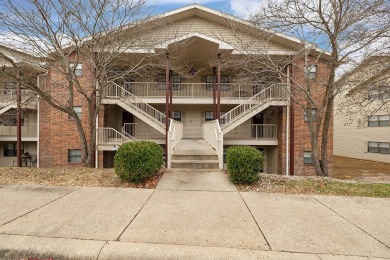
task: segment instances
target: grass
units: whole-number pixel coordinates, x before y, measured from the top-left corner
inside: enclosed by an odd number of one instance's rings
[[[375,178],[379,178],[384,177],[390,181],[390,163],[386,163],[363,160],[344,157],[338,156],[333,156],[333,172],[332,176],[333,178],[349,180],[354,179]]]
[[[262,174],[260,179],[256,184],[250,185],[239,185],[237,186],[240,191],[249,191],[268,192],[292,194],[330,195],[345,196],[354,196],[375,197],[390,198],[390,184],[382,183],[359,183],[347,181],[342,181],[328,178],[312,177],[288,177],[277,175]]]

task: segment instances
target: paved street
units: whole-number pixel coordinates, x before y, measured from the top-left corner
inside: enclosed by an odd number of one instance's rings
[[[325,196],[291,195],[248,192],[238,192],[223,173],[198,170],[196,172],[172,170],[165,173],[156,190],[111,188],[50,187],[34,186],[0,186],[0,259],[18,259],[30,257],[64,259],[206,259],[373,259],[390,258],[390,199]]]

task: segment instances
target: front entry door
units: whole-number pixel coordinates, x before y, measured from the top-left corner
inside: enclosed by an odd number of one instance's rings
[[[263,114],[261,113],[257,113],[252,119],[252,124],[253,124],[251,128],[252,133],[252,137],[261,137],[262,133],[262,127],[258,125],[264,123]]]
[[[134,119],[134,115],[128,112],[124,111],[122,114],[122,122],[125,127],[125,132],[130,135],[133,136],[133,135],[135,131]],[[124,124],[128,124],[126,125]]]

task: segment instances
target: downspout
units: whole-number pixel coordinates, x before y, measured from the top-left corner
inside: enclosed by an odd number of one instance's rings
[[[41,167],[40,166],[40,97],[41,96],[37,95],[37,168]],[[40,88],[40,77],[42,76],[46,76],[48,75],[48,71],[46,71],[46,72],[37,76],[37,87]]]
[[[289,155],[289,147],[290,129],[290,96],[288,99],[289,103],[287,107],[286,130],[286,169],[286,176],[289,176]],[[288,87],[287,85],[288,89],[290,85],[290,65],[288,65],[287,70],[287,81]]]
[[[98,130],[99,124],[98,126],[99,120],[99,116],[97,116],[96,119],[96,138],[95,142],[96,142],[95,148],[96,146],[95,153],[95,168],[97,169],[99,168],[98,163],[98,158],[99,160],[98,155]]]

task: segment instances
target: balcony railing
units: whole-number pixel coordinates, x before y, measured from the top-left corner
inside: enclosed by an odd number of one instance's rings
[[[35,123],[31,123],[21,126],[21,136],[24,137],[37,137],[37,124]],[[17,135],[17,126],[12,126],[0,125],[0,137],[2,136],[13,137]]]
[[[213,83],[172,83],[172,93],[174,98],[209,98],[213,97]],[[265,84],[247,83],[243,84],[239,83],[221,83],[221,98],[244,99],[250,98],[272,84]],[[127,82],[123,85],[125,89],[136,96],[143,98],[158,98],[165,97],[166,93],[165,87],[165,83],[155,82]],[[286,86],[287,89],[287,84],[281,84]]]
[[[255,140],[264,139],[277,139],[277,125],[275,124],[244,124],[235,128],[226,134],[224,136],[225,139],[251,139]]]
[[[16,102],[17,93],[16,89],[8,89],[0,88],[0,108],[8,105],[14,102]],[[23,89],[22,88],[21,93],[22,99],[29,97],[31,95],[31,91]]]
[[[146,140],[151,139],[165,139],[165,136],[157,130],[145,123],[125,123],[122,128],[123,132],[132,136],[136,138],[137,139],[142,139]]]

